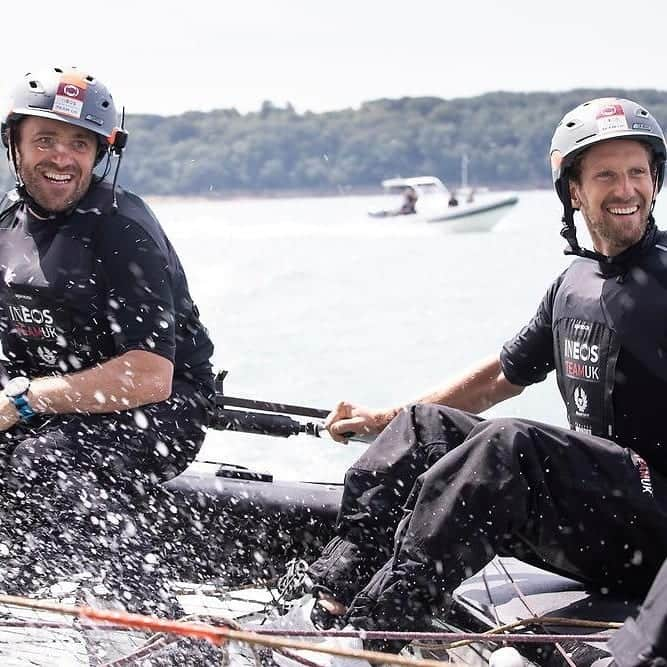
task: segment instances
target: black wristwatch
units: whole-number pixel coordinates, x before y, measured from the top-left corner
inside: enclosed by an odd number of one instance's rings
[[[13,403],[17,411],[22,422],[27,422],[36,414],[28,402],[27,395],[30,385],[30,379],[24,376],[21,376],[10,379],[4,389],[5,394],[9,400]]]

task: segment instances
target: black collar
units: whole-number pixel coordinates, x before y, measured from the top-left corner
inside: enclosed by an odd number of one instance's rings
[[[641,239],[636,243],[617,255],[612,257],[607,257],[599,261],[600,270],[603,275],[616,275],[624,273],[634,265],[636,265],[640,260],[656,243],[658,231],[654,218],[650,216],[647,227]]]

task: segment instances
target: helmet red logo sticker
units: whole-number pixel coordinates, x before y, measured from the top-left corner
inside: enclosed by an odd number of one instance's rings
[[[596,117],[599,132],[604,132],[622,129],[628,129],[628,125],[622,105],[618,104],[608,104],[599,108]]]
[[[60,81],[58,87],[53,103],[52,110],[57,113],[76,118],[80,118],[82,113],[86,92],[85,87],[72,84],[64,81]]]

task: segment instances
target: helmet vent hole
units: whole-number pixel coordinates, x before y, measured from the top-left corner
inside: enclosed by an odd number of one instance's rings
[[[87,79],[85,80],[91,83],[94,82],[94,78],[90,75],[87,75],[85,78]]]
[[[38,84],[35,80],[31,80],[29,83],[29,85],[32,89],[36,89],[38,88]]]
[[[571,121],[566,124],[566,127],[571,128],[576,126],[578,124],[574,121]]]
[[[101,103],[101,107],[105,109],[107,109],[109,106],[109,102],[106,100],[105,100]]]
[[[54,67],[54,71],[56,71],[58,73],[62,74],[63,72],[62,68],[56,67]]]
[[[646,110],[639,108],[636,113],[637,115],[645,117],[648,116],[648,112]]]

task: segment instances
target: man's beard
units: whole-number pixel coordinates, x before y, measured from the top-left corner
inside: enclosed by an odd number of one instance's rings
[[[92,173],[84,177],[78,168],[73,170],[73,177],[69,188],[64,188],[62,193],[54,192],[46,181],[42,173],[50,171],[59,173],[58,169],[48,163],[41,163],[29,169],[19,168],[19,174],[27,192],[39,207],[50,213],[58,213],[66,211],[75,206],[86,193],[92,181]]]
[[[624,223],[622,219],[617,218],[606,210],[611,207],[623,207],[628,206],[627,202],[612,200],[604,202],[599,206],[599,210],[591,211],[586,205],[582,205],[581,211],[594,242],[596,237],[605,243],[607,247],[605,254],[615,255],[634,245],[643,238],[649,223],[651,207],[643,197],[634,203],[639,207],[638,213],[639,221]]]

